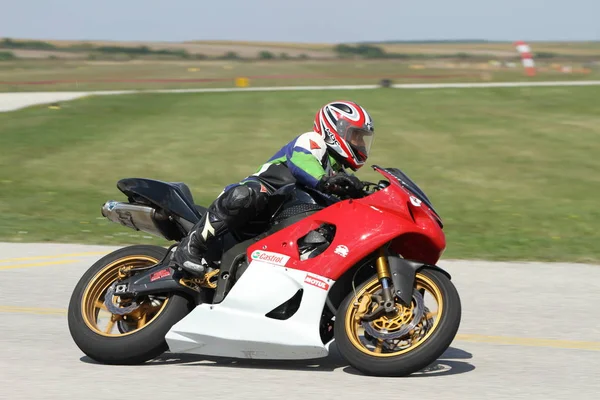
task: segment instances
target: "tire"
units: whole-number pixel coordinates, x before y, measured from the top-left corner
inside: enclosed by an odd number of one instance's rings
[[[118,267],[109,267],[113,265],[118,265],[126,259],[128,263],[137,262],[147,265],[159,262],[168,250],[160,246],[142,245],[134,245],[117,250],[105,256],[92,265],[79,281],[72,294],[68,310],[68,324],[71,336],[80,350],[95,361],[106,364],[120,364],[124,365],[141,364],[158,356],[169,349],[164,337],[171,327],[189,313],[193,307],[193,302],[180,294],[170,293],[152,318],[139,329],[129,332],[123,332],[122,326],[128,327],[124,321],[117,322],[112,326],[120,329],[117,335],[109,336],[100,332],[96,322],[92,321],[92,314],[100,315],[96,305],[92,308],[90,301],[94,301],[93,293],[104,295],[99,291],[108,288],[113,281],[110,271],[118,271]],[[147,311],[143,316],[146,322]],[[101,289],[102,285],[107,288]],[[88,312],[93,309],[93,313]]]
[[[435,284],[441,293],[443,306],[439,322],[432,328],[432,332],[411,349],[399,355],[388,354],[384,356],[364,353],[370,351],[366,347],[360,350],[351,338],[352,333],[348,331],[348,315],[353,307],[355,294],[352,290],[346,297],[340,306],[335,321],[334,330],[335,340],[340,353],[352,367],[367,375],[397,377],[409,375],[426,367],[435,361],[445,352],[452,342],[459,328],[461,317],[461,302],[457,290],[449,278],[439,271],[430,269],[424,269],[417,272],[417,279],[427,279]],[[377,276],[373,276],[357,288],[356,294],[368,286],[374,287],[377,282]]]

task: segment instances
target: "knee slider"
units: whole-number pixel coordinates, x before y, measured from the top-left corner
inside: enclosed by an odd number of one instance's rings
[[[228,209],[235,209],[248,208],[252,203],[254,193],[250,188],[244,185],[240,185],[234,188],[233,188],[226,202]]]
[[[238,185],[228,191],[221,197],[217,200],[215,205],[220,214],[228,216],[237,216],[242,210],[250,208],[253,202],[253,193],[251,189],[243,185]]]

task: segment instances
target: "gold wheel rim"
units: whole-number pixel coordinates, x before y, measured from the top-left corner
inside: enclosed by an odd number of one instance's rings
[[[149,256],[141,255],[124,257],[112,262],[104,267],[91,279],[84,292],[82,299],[82,314],[85,324],[95,333],[103,336],[112,337],[118,337],[127,336],[140,331],[153,322],[163,311],[169,299],[168,297],[163,300],[159,306],[154,306],[145,299],[141,302],[139,307],[128,314],[122,316],[110,313],[104,303],[104,298],[107,290],[118,277],[119,268],[127,266],[138,267],[156,264],[159,260]],[[123,325],[130,329],[133,324],[136,327],[126,332],[120,332],[116,334],[111,333],[117,324]],[[108,323],[102,328],[99,325],[99,318],[101,314],[109,319]]]
[[[381,289],[381,284],[377,278],[373,279],[356,294],[355,301],[346,311],[345,327],[348,336],[353,346],[362,352],[371,356],[380,357],[392,357],[404,354],[414,350],[422,344],[436,331],[444,311],[444,304],[441,290],[435,282],[427,276],[417,272],[415,280],[417,290],[424,290],[430,293],[437,303],[437,310],[434,312],[425,312],[423,318],[428,319],[435,317],[433,324],[424,336],[418,337],[415,342],[413,333],[413,341],[410,346],[401,350],[387,353],[383,353],[384,340],[375,338],[371,343],[375,348],[371,351],[360,339],[360,332],[364,330],[361,324],[361,320],[356,321],[355,317],[359,308],[360,300],[366,295],[372,295]],[[415,305],[414,298],[409,309],[397,303],[396,306],[399,307],[399,311],[393,318],[385,317],[381,317],[373,321],[374,325],[380,327],[388,326],[386,327],[400,328],[399,322],[409,322],[406,317]],[[421,320],[418,326],[422,324]]]

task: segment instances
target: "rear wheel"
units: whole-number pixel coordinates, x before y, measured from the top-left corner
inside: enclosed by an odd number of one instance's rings
[[[406,376],[425,368],[443,354],[453,340],[458,330],[461,317],[461,303],[458,293],[450,280],[441,272],[429,269],[422,269],[416,275],[412,302],[410,307],[405,307],[396,299],[397,312],[378,316],[367,321],[364,317],[377,308],[377,304],[371,299],[382,292],[381,284],[376,275],[360,286],[355,293],[351,292],[342,303],[336,316],[334,331],[337,347],[344,358],[355,368],[368,375],[385,376]]]
[[[148,266],[158,263],[168,251],[160,246],[136,245],[120,249],[104,257],[91,266],[81,279],[75,288],[70,301],[68,313],[68,322],[71,335],[78,347],[91,358],[99,362],[110,364],[137,364],[153,359],[168,349],[165,336],[171,327],[189,313],[193,304],[182,295],[174,293],[143,297],[132,302],[107,293],[120,274],[130,267]],[[110,308],[119,312],[111,312],[104,301],[108,298],[112,304]]]

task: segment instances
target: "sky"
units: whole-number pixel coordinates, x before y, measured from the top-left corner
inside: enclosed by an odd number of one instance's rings
[[[331,43],[390,40],[477,39],[508,41],[519,40],[600,40],[600,0],[454,0],[428,0],[424,1],[380,0],[222,0],[215,1],[197,0],[105,0],[101,1],[79,0],[0,0],[0,37],[50,39],[89,40],[170,41],[201,40],[234,40]]]

